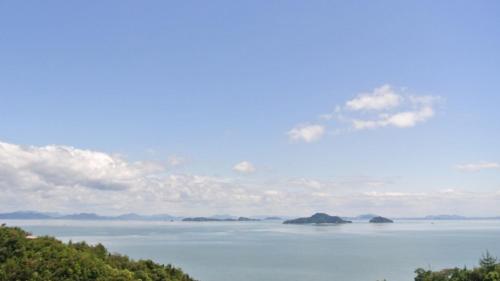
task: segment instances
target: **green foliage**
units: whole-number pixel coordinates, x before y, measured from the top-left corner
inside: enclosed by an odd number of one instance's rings
[[[420,268],[415,271],[416,274],[415,281],[500,281],[500,264],[497,264],[497,260],[495,257],[491,256],[489,252],[486,252],[482,257],[479,262],[479,267],[472,269],[463,268],[463,269],[458,268],[441,270],[436,272]]]
[[[195,281],[179,269],[169,265],[160,265],[148,260],[133,261],[124,255],[110,254],[103,245],[99,244],[94,246],[89,245],[84,242],[65,244],[51,237],[39,237],[35,239],[27,239],[28,233],[19,228],[2,226],[0,228],[0,281],[121,281]]]
[[[497,262],[497,258],[490,255],[491,254],[487,251],[482,257],[479,262],[481,268],[488,271],[493,271],[495,267]]]

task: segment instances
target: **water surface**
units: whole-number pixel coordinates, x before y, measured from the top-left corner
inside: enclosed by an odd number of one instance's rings
[[[384,279],[391,281],[413,280],[415,268],[420,267],[435,269],[457,266],[475,266],[481,254],[487,250],[496,255],[500,255],[500,221],[397,221],[393,224],[370,224],[366,222],[355,222],[351,224],[323,226],[307,225],[284,225],[279,222],[155,222],[119,221],[7,220],[6,224],[20,226],[36,235],[50,235],[66,241],[86,241],[90,243],[102,243],[111,251],[126,254],[134,258],[144,258],[163,263],[171,263],[182,268],[192,276],[202,281],[288,281],[292,280],[325,281],[374,281]]]

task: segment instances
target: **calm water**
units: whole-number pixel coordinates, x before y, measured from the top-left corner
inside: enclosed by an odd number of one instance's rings
[[[134,258],[149,258],[162,263],[171,263],[182,268],[192,276],[202,281],[286,281],[294,280],[323,281],[374,281],[385,278],[389,281],[413,280],[415,268],[420,267],[436,269],[461,265],[474,266],[483,252],[487,250],[500,257],[500,221],[398,221],[393,224],[375,225],[364,222],[335,226],[284,225],[279,222],[155,222],[43,221],[9,220],[6,224],[21,226],[37,235],[52,235],[64,240],[100,242],[112,251],[126,254]]]

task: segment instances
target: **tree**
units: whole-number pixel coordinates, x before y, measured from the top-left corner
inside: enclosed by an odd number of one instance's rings
[[[492,256],[489,252],[490,251],[486,251],[486,253],[482,255],[482,257],[479,262],[480,267],[486,271],[486,272],[490,272],[494,270],[497,262],[497,258]]]

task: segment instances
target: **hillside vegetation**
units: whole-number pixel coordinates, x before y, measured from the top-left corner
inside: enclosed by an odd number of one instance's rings
[[[463,268],[459,268],[447,269],[439,271],[435,271],[425,270],[420,268],[415,271],[416,274],[415,281],[500,281],[500,265],[495,257],[491,256],[488,252],[479,260],[479,267],[472,269]]]
[[[51,237],[32,237],[26,232],[19,228],[2,225],[0,229],[0,281],[111,281],[195,281],[177,268],[167,265],[156,264],[150,260],[142,260],[134,261],[123,255],[111,254],[100,244],[93,246],[89,245],[84,242],[66,244]]]

